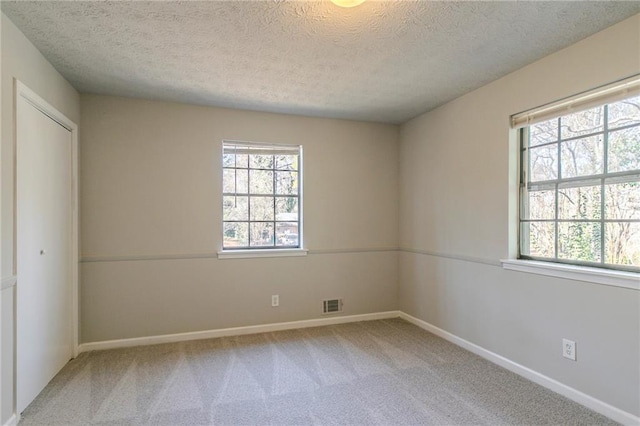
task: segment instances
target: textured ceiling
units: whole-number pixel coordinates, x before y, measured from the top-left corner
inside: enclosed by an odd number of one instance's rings
[[[396,123],[403,122],[639,12],[640,2],[560,1],[542,2],[370,1],[351,9],[338,8],[327,0],[319,1],[269,1],[146,2],[134,1],[105,2],[83,1],[67,2],[39,1],[1,2],[2,10],[79,91],[255,110]]]

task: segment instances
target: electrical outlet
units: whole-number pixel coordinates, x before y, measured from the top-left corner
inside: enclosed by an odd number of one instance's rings
[[[272,295],[271,304],[272,302],[272,307],[278,307],[279,305],[279,295]]]
[[[571,360],[576,361],[576,343],[573,341],[567,339],[563,339],[562,344],[563,342],[563,356]]]

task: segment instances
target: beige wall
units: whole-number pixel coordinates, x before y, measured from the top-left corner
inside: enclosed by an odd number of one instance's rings
[[[513,221],[517,196],[516,176],[517,142],[509,127],[509,115],[596,87],[640,72],[640,14],[406,123],[401,128],[400,161],[400,246],[405,249],[400,255],[399,309],[503,356],[635,415],[640,415],[640,313],[640,291],[505,271],[498,261],[513,254],[515,238]],[[577,341],[578,363],[561,357],[561,341],[563,337]]]
[[[77,124],[80,116],[79,94],[50,64],[24,36],[6,16],[2,13],[1,34],[1,88],[1,175],[2,195],[0,200],[2,245],[1,258],[1,276],[3,282],[10,282],[14,273],[14,184],[14,78],[18,79]],[[13,355],[14,349],[14,313],[15,287],[11,286],[0,292],[0,312],[2,316],[0,334],[1,345],[0,362],[0,383],[1,389],[0,424],[4,424],[13,415],[14,405]]]
[[[344,314],[359,314],[397,309],[397,226],[398,126],[291,116],[82,94],[81,149],[81,231],[82,239],[81,342],[87,342],[315,318],[319,317],[322,298],[344,297]],[[214,255],[221,247],[221,144],[223,139],[301,144],[304,152],[304,223],[305,247],[311,250],[307,257],[268,259],[218,260]],[[271,294],[280,294],[280,308],[271,308]],[[143,256],[148,260],[129,260]]]

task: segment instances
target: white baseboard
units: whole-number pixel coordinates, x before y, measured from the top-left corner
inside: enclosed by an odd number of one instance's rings
[[[16,414],[13,414],[4,424],[3,426],[16,426],[18,422],[17,419],[18,421]]]
[[[330,325],[362,321],[396,318],[400,316],[400,311],[389,311],[384,312],[345,316],[336,316],[324,318],[249,326],[181,333],[114,340],[85,343],[79,345],[79,353],[90,351],[119,348],[194,340],[261,333],[286,330]]]
[[[624,411],[573,388],[488,350],[424,321],[403,312],[399,312],[399,317],[417,326],[457,345],[502,367],[540,385],[568,398],[613,420],[626,425],[640,425],[640,418],[630,413]]]

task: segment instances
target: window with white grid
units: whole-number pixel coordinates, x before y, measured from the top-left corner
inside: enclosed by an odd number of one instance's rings
[[[520,229],[519,233],[520,257],[526,259],[544,260],[635,271],[640,270],[640,98],[636,84],[621,90],[610,90],[611,96],[598,97],[598,91],[586,98],[573,100],[570,108],[558,108],[555,114],[549,110],[537,117],[530,115],[528,125],[520,125],[521,162],[520,197]]]
[[[301,214],[301,146],[225,141],[223,147],[223,250],[300,248],[302,237]]]

